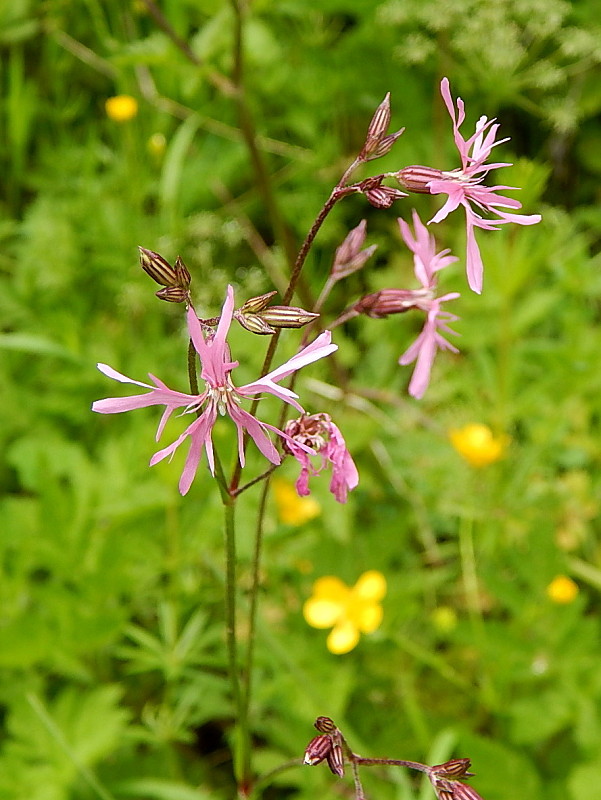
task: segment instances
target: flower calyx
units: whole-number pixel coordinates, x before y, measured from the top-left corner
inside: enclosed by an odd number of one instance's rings
[[[356,192],[364,194],[366,198],[373,207],[386,209],[390,208],[395,201],[407,196],[407,194],[397,189],[382,185],[382,181],[389,176],[382,174],[365,179],[347,188],[351,188]]]
[[[366,295],[354,304],[353,309],[358,314],[362,314],[375,319],[381,319],[393,314],[405,313],[411,309],[419,308],[426,295],[433,294],[426,289],[416,290],[409,290],[388,288]]]
[[[271,335],[275,333],[277,328],[301,328],[320,316],[319,314],[307,311],[299,307],[287,306],[268,306],[269,301],[277,292],[273,291],[263,295],[251,298],[235,311],[233,316],[242,327],[253,333],[261,335]]]
[[[369,125],[365,142],[359,155],[359,161],[366,161],[373,160],[385,155],[389,152],[396,141],[403,134],[405,127],[392,134],[387,135],[387,131],[391,120],[390,93],[388,92],[383,100],[376,110]]]
[[[304,764],[314,766],[325,760],[331,772],[339,777],[344,777],[344,764],[343,741],[342,735],[331,719],[327,717],[318,717],[313,725],[321,733],[311,740],[305,749]]]
[[[373,254],[377,248],[377,245],[372,245],[364,249],[361,249],[365,240],[366,234],[366,220],[362,220],[357,226],[350,231],[341,244],[336,250],[333,265],[331,271],[331,278],[337,281],[348,276],[362,268],[366,262]]]
[[[191,282],[191,276],[186,266],[180,256],[177,257],[173,266],[159,254],[146,248],[139,247],[140,259],[140,264],[142,268],[153,280],[164,288],[156,292],[156,296],[168,302],[185,302],[189,305],[190,299],[189,291]]]

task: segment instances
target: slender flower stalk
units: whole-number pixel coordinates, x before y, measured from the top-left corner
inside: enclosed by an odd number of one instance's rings
[[[344,777],[346,762],[352,767],[355,789],[355,800],[365,799],[358,771],[359,766],[399,766],[425,773],[432,784],[438,800],[482,800],[479,794],[469,785],[464,782],[475,775],[469,771],[471,764],[470,758],[452,759],[444,763],[432,766],[409,760],[382,758],[364,758],[353,752],[341,731],[329,717],[318,717],[313,724],[320,734],[310,741],[305,750],[304,765],[315,766],[325,761],[331,772],[339,778]]]

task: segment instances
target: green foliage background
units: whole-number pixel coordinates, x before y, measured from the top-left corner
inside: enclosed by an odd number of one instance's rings
[[[246,94],[281,221],[273,224],[241,133],[236,100],[221,88],[232,77],[235,15],[224,0],[163,0],[161,12],[194,57],[187,57],[141,3],[106,0],[13,0],[0,6],[0,321],[0,484],[0,797],[12,800],[198,800],[233,797],[229,743],[231,713],[222,642],[223,553],[219,497],[204,467],[186,499],[176,492],[182,457],[149,469],[157,413],[146,411],[110,418],[90,414],[91,401],[117,392],[94,368],[100,360],[140,380],[151,370],[171,386],[186,389],[185,339],[180,308],[158,302],[136,262],[138,244],[189,264],[197,308],[216,314],[229,281],[243,298],[284,286],[288,267],[282,229],[297,248],[332,187],[361,145],[370,116],[387,90],[392,92],[393,127],[408,130],[377,169],[393,170],[412,163],[456,167],[450,124],[437,90],[443,74],[466,103],[470,127],[481,114],[500,117],[503,159],[517,163],[502,181],[519,186],[526,213],[543,212],[541,225],[479,235],[486,271],[483,297],[468,294],[460,262],[448,288],[461,288],[460,356],[439,356],[431,388],[420,403],[405,394],[410,372],[395,363],[419,324],[410,318],[356,321],[335,332],[342,362],[354,372],[353,386],[382,387],[387,401],[357,397],[346,405],[328,398],[326,366],[316,365],[298,382],[306,407],[334,412],[362,473],[360,485],[343,508],[328,494],[325,477],[311,486],[323,514],[300,528],[284,526],[269,507],[253,714],[255,764],[261,773],[302,754],[317,714],[333,716],[358,753],[439,762],[456,754],[473,758],[477,790],[488,800],[600,800],[601,670],[599,509],[601,442],[599,191],[601,168],[601,37],[595,0],[321,0],[254,0],[245,18]],[[395,219],[415,205],[424,216],[438,206],[433,198],[410,198],[378,212],[357,195],[337,207],[319,236],[307,268],[305,292],[318,293],[336,247],[349,229],[367,217],[370,243],[379,243],[376,263],[342,284],[332,295],[330,319],[367,289],[406,284],[412,268]],[[383,626],[346,657],[327,653],[324,633],[307,628],[300,611],[316,577],[334,573],[351,585],[365,569],[381,569],[389,583]],[[513,437],[506,460],[475,473],[452,449],[446,432],[474,420]],[[348,796],[323,766],[285,771],[264,793],[267,798]],[[366,774],[369,797],[422,800],[431,791],[398,772]],[[245,493],[239,518],[242,609],[248,584],[256,494]],[[233,331],[242,376],[256,375],[267,342]],[[129,123],[117,124],[104,115],[105,99],[122,92],[139,99],[139,115]],[[553,604],[544,590],[557,574],[572,575],[581,591],[570,605]],[[455,217],[436,229],[442,245],[464,252],[463,227]],[[482,615],[474,614],[464,590],[464,572],[471,565],[477,571]],[[218,449],[231,453],[232,431],[225,423],[215,431]],[[269,248],[256,253],[248,231],[254,226]],[[250,453],[249,476],[262,469],[260,458]],[[301,338],[291,332],[284,349],[291,353]],[[464,548],[473,537],[475,558]]]

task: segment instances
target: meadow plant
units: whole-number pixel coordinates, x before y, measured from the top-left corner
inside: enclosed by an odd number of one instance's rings
[[[461,205],[465,211],[467,230],[467,273],[470,289],[479,294],[483,287],[483,263],[473,230],[496,230],[500,224],[532,225],[540,220],[540,215],[518,215],[502,209],[518,209],[521,203],[498,193],[512,187],[484,185],[488,172],[508,164],[487,162],[493,149],[507,140],[497,140],[498,123],[481,116],[473,135],[465,140],[458,130],[466,117],[462,99],[453,100],[448,79],[441,80],[441,95],[451,118],[452,130],[462,166],[449,172],[426,166],[409,166],[355,180],[357,169],[391,152],[404,130],[388,133],[391,117],[389,93],[374,113],[363,146],[335,186],[316,217],[294,261],[281,305],[270,305],[274,292],[240,300],[229,285],[219,314],[199,316],[194,299],[194,281],[180,257],[173,267],[161,254],[140,247],[141,267],[163,288],[156,293],[161,300],[184,305],[189,343],[186,359],[190,391],[174,390],[150,373],[150,384],[129,378],[104,363],[97,366],[103,374],[119,382],[133,384],[147,391],[134,395],[97,400],[92,410],[108,415],[156,405],[165,406],[157,429],[157,440],[174,412],[196,417],[175,440],[152,456],[151,465],[172,457],[181,444],[189,447],[178,488],[183,496],[190,490],[204,453],[224,508],[226,641],[231,695],[235,713],[234,768],[240,798],[256,797],[270,776],[257,777],[253,759],[252,719],[253,651],[262,564],[262,545],[267,494],[272,476],[287,457],[297,460],[301,470],[295,486],[299,497],[309,494],[309,480],[317,480],[324,471],[330,472],[330,490],[339,503],[345,503],[361,478],[335,416],[320,408],[306,410],[307,402],[295,391],[296,375],[322,359],[333,361],[343,398],[351,379],[338,364],[331,330],[360,315],[376,320],[413,311],[426,317],[416,341],[398,358],[401,366],[417,362],[408,389],[413,398],[421,398],[427,391],[437,350],[458,351],[445,337],[456,333],[448,326],[460,319],[447,309],[460,293],[439,291],[447,269],[460,259],[437,245],[433,227]],[[415,209],[398,220],[402,240],[411,253],[418,288],[387,287],[363,295],[334,315],[330,323],[323,323],[323,309],[335,285],[361,269],[369,282],[369,263],[376,246],[363,247],[368,234],[365,219],[350,231],[337,249],[313,309],[290,305],[315,238],[335,205],[350,195],[362,194],[372,206],[384,212],[397,202],[404,209],[410,192],[448,195],[447,201],[425,226]],[[343,655],[355,646],[361,633],[371,633],[380,625],[387,578],[380,572],[368,569],[351,589],[335,576],[325,576],[316,582],[313,595],[303,607],[308,625],[332,629],[327,642],[330,652]],[[303,762],[311,766],[325,761],[333,774],[342,779],[347,764],[352,768],[355,800],[366,797],[358,774],[361,766],[398,766],[420,771],[428,777],[439,800],[479,800],[479,795],[464,781],[471,776],[467,757],[432,766],[411,761],[360,757],[351,750],[339,728],[327,717],[319,717],[316,723],[319,734],[307,747]],[[242,492],[261,489],[255,528],[256,535],[246,639],[240,637],[237,573],[236,506]],[[258,378],[239,387],[232,379],[238,364],[227,340],[234,319],[251,335],[272,337]],[[229,416],[237,431],[236,464],[228,476],[212,437],[218,416]],[[271,366],[284,331],[304,328],[297,352],[278,367]],[[488,455],[476,457],[459,434],[453,443],[472,464],[488,463],[500,456],[503,444],[488,440]],[[246,450],[251,439],[266,461],[262,472],[246,476]],[[269,422],[256,414],[260,403],[267,395],[281,402],[281,412]],[[387,185],[389,180],[399,180],[403,190]],[[301,416],[287,418],[290,406]]]

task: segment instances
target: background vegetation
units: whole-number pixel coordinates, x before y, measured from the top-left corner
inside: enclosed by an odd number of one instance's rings
[[[270,505],[253,706],[256,767],[263,772],[303,752],[318,713],[334,717],[358,753],[438,762],[455,755],[472,757],[478,791],[488,800],[601,799],[601,551],[598,538],[601,446],[600,300],[601,38],[595,0],[320,0],[255,0],[243,15],[245,92],[238,92],[235,6],[223,0],[162,0],[158,15],[147,2],[104,0],[13,0],[0,6],[0,319],[0,453],[0,797],[12,800],[199,800],[231,797],[230,710],[222,642],[223,553],[219,499],[204,467],[186,499],[176,492],[182,458],[148,469],[157,414],[148,410],[108,419],[90,413],[90,403],[115,391],[94,367],[101,360],[142,381],[150,370],[175,387],[187,386],[181,308],[160,303],[137,263],[137,244],[186,261],[191,271],[197,308],[216,313],[228,282],[244,297],[284,286],[289,262],[334,183],[360,147],[371,115],[387,90],[392,92],[392,129],[407,128],[381,170],[417,163],[453,169],[457,159],[437,85],[444,74],[466,102],[470,127],[481,114],[498,117],[508,137],[501,159],[516,162],[506,182],[518,186],[527,213],[543,212],[541,225],[479,235],[486,271],[482,298],[465,291],[462,261],[454,269],[461,354],[439,357],[431,387],[419,403],[405,394],[410,372],[395,362],[417,331],[414,319],[356,320],[336,332],[343,364],[354,371],[356,391],[340,403],[324,366],[299,381],[308,408],[333,411],[358,464],[362,481],[345,506],[336,505],[323,478],[311,487],[322,513],[300,526],[285,524]],[[434,198],[412,198],[378,212],[357,195],[339,205],[316,241],[303,288],[305,298],[318,292],[337,244],[362,217],[368,220],[368,244],[379,243],[376,261],[334,291],[331,316],[368,289],[408,283],[412,263],[399,241],[396,217],[416,205],[425,216],[440,205]],[[315,578],[332,573],[352,585],[365,569],[379,569],[389,580],[382,627],[345,657],[327,652],[324,632],[309,628],[300,613]],[[449,443],[448,430],[478,421],[512,437],[505,459],[478,471],[466,464]],[[268,798],[344,797],[349,786],[318,767],[288,770],[264,792]],[[369,796],[410,800],[430,792],[399,772],[366,775]],[[246,587],[255,493],[248,491],[240,516],[241,591]],[[235,331],[236,354],[252,377],[261,362],[266,341]],[[136,118],[119,124],[104,113],[107,97],[131,94],[140,104]],[[556,603],[546,590],[557,575],[571,576],[579,591],[569,602]],[[443,245],[463,253],[463,228],[456,220],[436,229]],[[217,429],[218,447],[230,453],[230,428]],[[297,471],[287,463],[281,472],[293,481]],[[382,387],[375,400],[360,389]],[[248,151],[253,127],[260,147]]]

